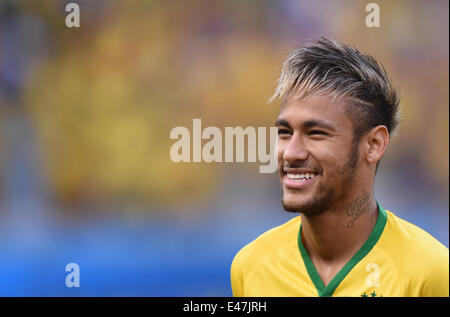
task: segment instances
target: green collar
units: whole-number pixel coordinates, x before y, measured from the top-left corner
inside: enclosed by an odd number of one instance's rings
[[[387,214],[384,208],[377,202],[379,212],[377,220],[372,232],[365,243],[359,250],[333,278],[326,287],[325,287],[308,254],[302,243],[301,234],[301,224],[300,227],[298,237],[298,246],[306,268],[310,277],[314,284],[318,292],[319,297],[331,296],[337,287],[358,262],[367,255],[378,241],[382,233],[387,221]]]

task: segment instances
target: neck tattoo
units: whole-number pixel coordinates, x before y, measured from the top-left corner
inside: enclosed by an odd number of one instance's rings
[[[352,227],[358,218],[369,210],[369,203],[370,197],[369,193],[364,190],[363,191],[362,195],[352,202],[345,208],[347,216],[351,217],[351,218],[347,224],[347,228],[352,228]]]

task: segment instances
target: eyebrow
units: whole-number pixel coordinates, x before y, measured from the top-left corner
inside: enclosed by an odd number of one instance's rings
[[[310,128],[317,127],[325,129],[332,131],[336,131],[336,129],[330,124],[321,120],[317,119],[313,119],[311,120],[305,121],[302,125],[305,129]],[[275,123],[276,127],[280,126],[284,126],[290,128],[292,127],[290,125],[286,120],[282,119],[277,119]]]
[[[289,124],[286,120],[282,119],[277,119],[275,123],[275,127],[281,126],[285,126],[289,128],[291,128]]]

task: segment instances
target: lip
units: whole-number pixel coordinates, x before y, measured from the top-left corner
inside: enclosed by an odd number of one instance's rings
[[[310,174],[315,174],[317,173],[313,170],[306,169],[300,168],[292,168],[284,167],[283,169],[284,173],[301,174],[312,173]]]
[[[315,180],[318,176],[317,174],[314,178],[304,181],[298,181],[287,177],[287,174],[285,174],[283,178],[284,178],[284,183],[287,188],[294,189],[302,189],[307,187],[311,185]]]

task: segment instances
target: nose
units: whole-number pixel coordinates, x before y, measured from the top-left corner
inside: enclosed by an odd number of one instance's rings
[[[294,162],[300,160],[305,160],[308,158],[309,154],[303,140],[302,139],[299,133],[294,133],[290,139],[289,142],[284,150],[283,155],[283,159],[286,161],[290,162]]]

